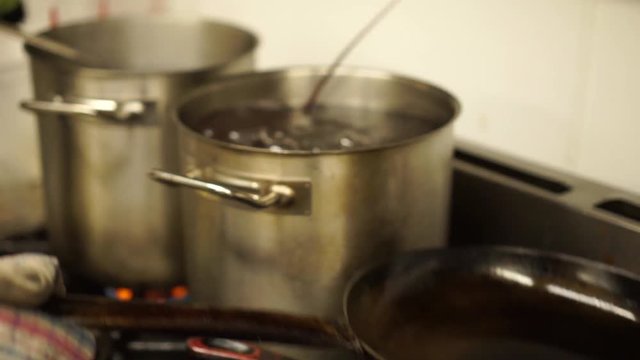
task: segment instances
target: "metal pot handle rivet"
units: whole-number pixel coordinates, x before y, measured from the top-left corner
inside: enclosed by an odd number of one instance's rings
[[[155,169],[150,171],[149,175],[153,180],[170,185],[183,186],[207,192],[223,198],[228,199],[249,205],[255,208],[283,207],[292,203],[294,196],[294,191],[286,185],[276,184],[269,186],[269,191],[264,194],[235,190],[223,184],[205,181]]]

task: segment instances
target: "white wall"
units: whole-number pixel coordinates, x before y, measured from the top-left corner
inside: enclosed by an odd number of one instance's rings
[[[640,161],[635,160],[640,151],[640,60],[640,1],[626,0],[404,0],[347,60],[348,64],[382,68],[435,82],[449,89],[460,98],[464,109],[455,128],[459,137],[640,193]],[[297,64],[315,64],[329,62],[344,44],[385,2],[381,0],[318,1],[298,0],[110,0],[29,0],[28,5],[33,17],[27,27],[31,29],[42,27],[46,22],[46,14],[51,4],[58,4],[62,21],[96,15],[98,3],[108,4],[109,13],[164,13],[216,17],[241,24],[259,33],[262,43],[259,53],[259,65],[262,69]],[[0,56],[0,70],[15,68],[22,58],[16,49]],[[0,90],[0,99],[4,99],[3,92],[14,91],[4,85]],[[5,129],[12,124],[4,117],[0,124]],[[0,46],[8,40],[0,37]],[[3,100],[2,106],[14,106]]]

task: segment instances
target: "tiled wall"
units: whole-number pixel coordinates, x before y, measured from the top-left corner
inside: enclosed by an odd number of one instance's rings
[[[347,60],[348,64],[382,68],[435,82],[449,89],[459,97],[464,108],[455,129],[459,137],[640,193],[640,121],[640,1],[629,0],[404,0]],[[65,0],[28,0],[33,17],[27,28],[43,27],[49,6],[57,3],[62,21],[96,15],[99,2],[105,5],[109,14],[128,13],[166,13],[189,16],[211,16],[238,23],[258,32],[262,39],[259,55],[259,67],[270,68],[298,64],[316,64],[329,62],[341,47],[385,1],[379,0],[320,1],[298,0],[141,0],[133,1]],[[19,46],[0,57],[0,71],[9,71],[20,62]],[[2,92],[9,90],[3,84],[0,93],[1,107],[14,106]],[[0,125],[5,129],[12,124],[1,111]],[[0,46],[8,41],[0,37]]]

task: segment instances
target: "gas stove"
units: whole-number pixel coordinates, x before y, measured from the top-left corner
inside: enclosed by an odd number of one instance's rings
[[[640,263],[637,259],[640,252],[640,196],[596,183],[467,143],[458,142],[456,146],[450,220],[450,246],[486,245],[507,245],[528,247],[571,254],[606,263],[640,274]],[[110,333],[100,335],[98,360],[179,359],[225,358],[211,350],[213,345],[220,346],[224,345],[245,353],[237,359],[251,359],[252,344],[216,339],[170,337],[159,335]],[[69,276],[67,283],[69,292],[108,296],[123,300],[139,297],[175,301],[188,300],[188,289],[181,287],[166,289],[103,288],[87,281]],[[0,240],[0,254],[30,251],[49,253],[46,231],[40,230],[27,234],[20,234]]]

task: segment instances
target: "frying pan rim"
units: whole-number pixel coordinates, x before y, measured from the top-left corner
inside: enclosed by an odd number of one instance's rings
[[[594,269],[598,271],[620,277],[630,281],[640,283],[640,275],[631,272],[614,266],[578,256],[559,252],[518,246],[498,245],[474,245],[445,248],[438,248],[418,249],[406,251],[394,256],[391,260],[381,261],[359,270],[355,274],[347,283],[342,300],[342,312],[345,319],[345,323],[358,345],[369,357],[379,360],[387,359],[377,351],[354,330],[348,309],[351,296],[354,288],[362,282],[364,277],[377,270],[386,268],[395,263],[400,263],[409,258],[419,257],[426,258],[435,254],[450,253],[467,254],[477,252],[534,257],[540,257],[551,260],[555,260]]]

